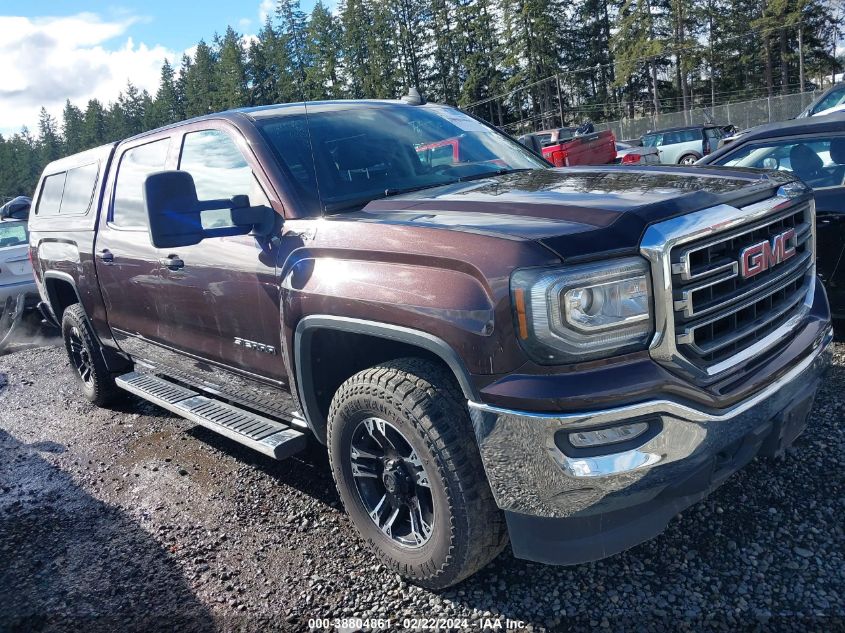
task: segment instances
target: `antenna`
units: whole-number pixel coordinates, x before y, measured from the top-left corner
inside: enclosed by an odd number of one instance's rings
[[[411,87],[406,95],[401,98],[402,101],[410,105],[424,105],[426,101],[417,88]]]
[[[313,145],[313,141],[310,126],[310,122],[308,114],[307,101],[303,101],[303,105],[305,114],[305,119],[312,164],[314,171],[315,182],[320,206],[321,216],[324,215],[326,208],[320,191],[319,174],[319,170],[316,162],[316,158]]]

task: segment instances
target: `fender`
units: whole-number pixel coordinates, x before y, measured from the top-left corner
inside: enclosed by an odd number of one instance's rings
[[[47,280],[52,279],[59,280],[70,285],[79,304],[85,307],[80,295],[76,280],[68,273],[52,270],[48,270],[43,273],[44,284],[45,286],[44,290],[48,300],[48,308],[61,331],[61,321],[58,317],[54,304],[59,300],[55,295],[55,291],[50,289],[50,284],[47,284]],[[109,370],[114,371],[120,371],[124,370],[128,363],[127,359],[108,346],[104,345],[98,333],[91,323],[86,311],[86,316],[91,326],[92,333],[99,345],[104,362]]]
[[[313,386],[310,349],[313,335],[318,331],[333,330],[367,335],[416,346],[432,353],[441,359],[452,371],[466,399],[476,401],[480,397],[462,360],[452,347],[441,339],[429,333],[400,326],[352,318],[328,315],[309,315],[300,320],[295,330],[293,362],[295,367],[297,395],[308,425],[318,438],[324,439],[324,434],[318,431],[324,429],[327,422],[318,407]]]

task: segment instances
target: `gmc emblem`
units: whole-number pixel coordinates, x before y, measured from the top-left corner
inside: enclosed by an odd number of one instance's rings
[[[794,229],[790,229],[782,233],[774,236],[771,242],[764,241],[745,248],[741,251],[739,261],[740,273],[743,278],[750,278],[791,258],[796,255],[796,235]]]

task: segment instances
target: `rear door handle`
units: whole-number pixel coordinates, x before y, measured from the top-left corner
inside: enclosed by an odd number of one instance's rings
[[[114,255],[108,249],[104,249],[99,255],[99,257],[103,263],[108,264],[112,264],[114,261]]]
[[[165,258],[161,258],[159,261],[162,266],[171,270],[178,270],[184,268],[184,261],[176,255],[170,255]]]

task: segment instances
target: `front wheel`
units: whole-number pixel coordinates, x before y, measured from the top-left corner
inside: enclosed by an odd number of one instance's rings
[[[415,583],[431,589],[441,589],[461,581],[486,565],[501,552],[507,542],[503,515],[494,502],[474,440],[473,429],[461,394],[448,371],[435,364],[421,359],[400,359],[360,372],[341,385],[332,402],[329,415],[328,440],[332,470],[342,501],[356,528],[385,565]]]
[[[89,323],[84,310],[80,304],[74,304],[65,309],[62,319],[62,334],[69,360],[74,371],[81,384],[86,399],[98,406],[105,406],[117,398],[118,390],[113,377],[106,367],[100,346]]]
[[[678,164],[685,165],[691,165],[695,164],[698,159],[696,155],[688,154],[681,157]]]

